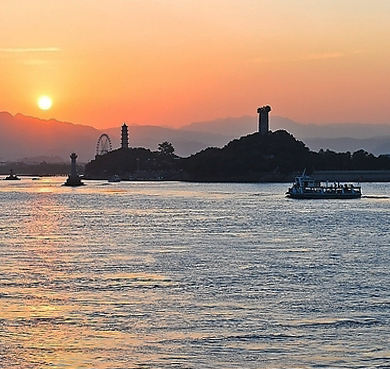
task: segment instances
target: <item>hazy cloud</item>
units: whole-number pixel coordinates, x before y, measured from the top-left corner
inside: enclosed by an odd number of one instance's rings
[[[50,52],[59,52],[62,50],[61,49],[53,47],[49,47],[45,48],[0,48],[0,52],[3,53],[31,53]]]
[[[345,53],[340,52],[326,53],[310,54],[303,57],[302,58],[301,60],[308,60],[327,59],[341,58],[346,57],[352,55],[360,54],[363,52],[360,50],[356,50],[356,51]]]
[[[302,59],[310,60],[323,59],[336,58],[340,58],[345,56],[346,54],[338,52],[333,52],[335,53],[330,53],[314,54],[308,55]]]

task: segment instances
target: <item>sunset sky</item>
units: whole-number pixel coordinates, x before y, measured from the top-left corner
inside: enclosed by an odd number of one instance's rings
[[[390,123],[390,0],[63,0],[0,0],[0,110],[45,118],[50,118],[102,128],[117,126],[124,122],[178,127],[196,121],[256,114],[257,107],[266,104],[273,106],[272,114],[287,117],[301,123],[328,123],[345,122],[368,123]],[[45,111],[38,108],[37,101],[42,94],[52,98],[52,107]]]

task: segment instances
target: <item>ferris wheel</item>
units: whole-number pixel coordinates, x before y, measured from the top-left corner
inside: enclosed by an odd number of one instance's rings
[[[100,155],[98,156],[104,155],[111,151],[112,151],[112,146],[110,137],[105,133],[103,133],[99,138],[97,142],[96,151],[96,155]]]

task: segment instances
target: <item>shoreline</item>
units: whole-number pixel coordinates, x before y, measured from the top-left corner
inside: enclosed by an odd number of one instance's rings
[[[168,182],[175,181],[182,182],[205,183],[289,183],[293,181],[295,175],[299,175],[299,173],[284,175],[272,173],[259,173],[248,176],[226,177],[227,178],[205,177],[193,178],[182,176],[167,178],[152,176],[148,177],[144,176],[128,179],[124,178],[120,181],[129,181]],[[316,179],[326,183],[326,181],[333,182],[390,182],[390,170],[372,170],[364,171],[360,170],[354,171],[334,171],[328,170],[326,171],[313,171],[311,175]],[[18,177],[46,177],[67,176],[62,173],[55,174],[41,173],[43,174],[33,173],[26,174],[22,173],[17,173]],[[100,180],[105,181],[109,179],[100,177],[101,178],[86,177],[82,176],[82,180]],[[6,177],[7,173],[0,173],[0,178],[3,174]]]

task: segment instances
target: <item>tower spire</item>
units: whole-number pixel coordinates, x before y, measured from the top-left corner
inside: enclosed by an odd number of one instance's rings
[[[128,126],[124,123],[122,126],[121,137],[121,148],[123,149],[127,149],[129,146],[128,130]]]

